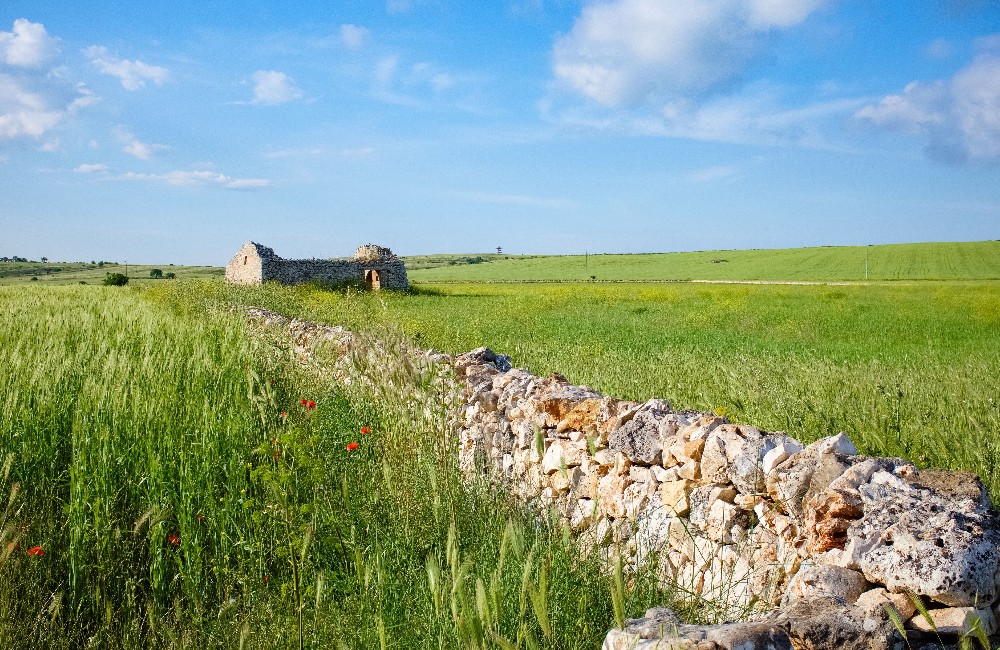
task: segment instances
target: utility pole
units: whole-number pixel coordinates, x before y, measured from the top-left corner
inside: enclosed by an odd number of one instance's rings
[[[125,276],[127,279],[128,275],[128,265],[127,258],[125,258]]]
[[[585,251],[585,270],[589,270],[589,262],[588,253],[589,252]]]

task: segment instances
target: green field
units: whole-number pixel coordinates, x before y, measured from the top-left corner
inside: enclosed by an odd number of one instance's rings
[[[921,465],[969,469],[980,474],[1000,497],[1000,333],[1000,282],[830,286],[822,285],[596,284],[469,284],[434,285],[411,294],[339,294],[308,287],[220,288],[220,300],[259,304],[301,317],[339,324],[364,332],[396,327],[423,345],[455,354],[485,344],[539,375],[557,371],[573,381],[615,396],[641,400],[656,396],[669,399],[675,407],[723,412],[736,421],[785,432],[806,441],[844,431],[868,454],[910,457]]]
[[[494,255],[434,256],[406,258],[412,282],[577,281],[675,281],[700,280],[777,281],[863,281],[867,278],[871,281],[898,280],[1000,280],[1000,241],[939,243],[759,250],[740,250],[622,255],[618,254],[565,256],[500,256]],[[472,264],[466,261],[478,257],[488,261]]]
[[[486,344],[540,375],[555,371],[611,395],[633,399],[668,398],[676,408],[707,410],[808,441],[844,430],[865,453],[908,457],[923,467],[965,468],[981,474],[996,500],[1000,487],[1000,282],[971,279],[867,284],[525,283],[420,284],[411,293],[363,293],[312,286],[233,287],[214,279],[145,280],[126,287],[55,286],[24,280],[0,292],[0,491],[8,505],[0,517],[0,643],[5,647],[299,647],[368,648],[490,648],[494,647],[595,648],[616,619],[611,603],[621,593],[629,617],[671,599],[643,575],[628,589],[605,576],[597,558],[581,559],[559,525],[536,522],[497,490],[460,489],[454,451],[443,445],[443,411],[422,412],[431,394],[360,393],[321,382],[291,361],[286,342],[251,330],[234,307],[252,305],[454,353]],[[454,256],[438,258],[439,269],[470,271],[537,260],[448,263]],[[705,615],[696,603],[673,602],[692,620]],[[413,372],[385,357],[386,374]],[[933,268],[926,258],[912,268]]]
[[[126,273],[126,264],[104,263],[101,267],[96,263],[74,262],[0,262],[0,286],[19,284],[30,282],[45,285],[100,284],[108,273]],[[159,282],[150,278],[150,270],[160,269],[164,275],[174,273],[177,279],[205,279],[224,276],[224,269],[220,267],[201,266],[149,265],[138,265],[130,264],[127,268],[127,273],[131,281],[136,283]]]

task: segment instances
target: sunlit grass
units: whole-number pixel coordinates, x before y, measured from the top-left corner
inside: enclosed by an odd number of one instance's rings
[[[294,368],[281,338],[248,331],[243,317],[206,298],[212,286],[190,284],[155,291],[94,287],[0,289],[5,316],[0,328],[0,458],[0,498],[9,499],[0,524],[0,643],[5,647],[216,647],[453,648],[486,647],[594,648],[613,624],[611,586],[596,558],[582,559],[561,524],[537,520],[494,488],[461,486],[441,411],[430,413],[406,390],[348,394]],[[666,598],[646,580],[634,584],[627,595],[630,615]],[[406,367],[392,369],[388,360],[384,371],[406,378]]]

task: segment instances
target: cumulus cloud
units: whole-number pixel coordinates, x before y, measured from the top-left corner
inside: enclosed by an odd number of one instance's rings
[[[162,174],[147,174],[131,172],[124,174],[121,178],[125,180],[148,181],[161,181],[173,186],[192,187],[220,187],[228,189],[257,189],[271,186],[271,180],[260,178],[234,178],[217,172],[204,170],[196,171],[175,170]]]
[[[53,38],[48,35],[44,26],[39,23],[33,23],[23,18],[14,20],[12,32],[0,31],[0,61],[10,66],[33,68],[41,66],[51,58],[57,50],[57,39]]]
[[[295,85],[294,81],[283,72],[259,70],[253,74],[254,88],[254,96],[250,103],[257,104],[278,104],[298,99],[303,96],[303,92]]]
[[[134,91],[144,87],[148,81],[157,85],[161,85],[169,79],[169,70],[163,67],[150,65],[139,60],[132,61],[115,57],[104,46],[90,46],[84,50],[84,55],[91,59],[91,63],[102,73],[118,78],[124,88],[130,91]]]
[[[825,0],[612,0],[586,4],[569,33],[559,38],[553,46],[552,69],[559,84],[604,106],[611,107],[696,95],[730,80],[742,72],[756,51],[756,44],[766,32],[799,24],[823,4]]]
[[[928,155],[935,159],[956,164],[965,162],[988,163],[1000,163],[1000,34],[977,41],[977,53],[972,62],[948,79],[925,82],[914,81],[905,86],[900,93],[883,97],[878,103],[865,106],[853,115],[858,121],[886,130],[912,135],[926,140]]]
[[[124,145],[121,150],[143,160],[149,160],[153,158],[157,152],[169,149],[168,145],[144,143],[140,141],[131,133],[121,127],[117,127],[114,133],[117,140]]]
[[[358,49],[363,46],[371,31],[366,28],[350,24],[342,24],[339,31],[341,40],[345,47],[352,49]]]

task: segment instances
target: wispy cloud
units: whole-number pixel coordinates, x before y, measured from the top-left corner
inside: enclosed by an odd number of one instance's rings
[[[569,209],[582,207],[580,203],[568,199],[497,193],[479,192],[452,192],[451,195],[457,198],[483,203],[506,204],[558,209]]]
[[[340,39],[343,45],[349,49],[358,50],[364,45],[370,34],[370,30],[364,27],[351,24],[341,24],[339,31]]]
[[[288,149],[264,152],[263,157],[266,159],[276,159],[302,157],[311,157],[325,155],[327,151],[321,148],[313,148],[309,149]]]
[[[707,141],[776,146],[792,145],[815,149],[842,149],[839,139],[841,124],[868,101],[863,98],[846,98],[824,99],[797,105],[791,104],[788,90],[772,84],[761,83],[749,86],[734,94],[717,96],[699,101],[681,100],[664,104],[658,114],[644,108],[614,108],[574,105],[556,107],[548,102],[539,105],[544,117],[557,125],[631,135],[670,137]]]
[[[98,101],[84,85],[77,85],[75,92],[64,86],[53,88],[51,83],[44,85],[43,80],[31,75],[19,79],[0,72],[0,139],[31,138],[37,139],[47,134],[66,118],[91,105]],[[65,102],[61,106],[56,102]]]
[[[258,70],[253,74],[254,88],[254,96],[250,103],[270,105],[283,103],[299,99],[303,96],[302,90],[298,88],[292,78],[282,72],[273,70]]]
[[[236,178],[212,171],[186,171],[176,170],[161,174],[149,174],[130,172],[123,174],[120,178],[124,180],[143,181],[155,181],[164,182],[172,186],[191,187],[219,187],[227,189],[258,189],[267,187],[271,185],[271,180],[260,178]]]
[[[148,81],[158,86],[168,81],[170,74],[167,68],[148,64],[138,60],[131,60],[121,59],[111,54],[105,46],[89,46],[84,51],[84,55],[91,59],[91,63],[102,73],[118,78],[124,88],[130,91],[134,91],[144,87]]]
[[[365,158],[374,156],[377,154],[377,150],[373,147],[357,147],[353,148],[344,148],[339,151],[340,155],[347,158]]]
[[[109,167],[105,164],[99,163],[89,164],[85,163],[78,166],[73,170],[75,173],[88,174],[105,174],[110,172]]]
[[[978,40],[974,60],[950,78],[928,82],[914,81],[905,86],[900,93],[885,96],[878,103],[865,106],[853,115],[858,121],[884,130],[898,132],[925,139],[927,154],[934,159],[955,164],[968,163],[1000,163],[1000,34]]]
[[[739,176],[739,171],[736,167],[730,166],[715,166],[692,171],[688,176],[689,180],[696,183],[708,183],[735,179]]]
[[[58,40],[48,35],[44,25],[21,18],[14,20],[12,32],[0,31],[0,61],[10,66],[33,68],[39,67],[51,59],[55,54],[58,48]]]
[[[116,139],[125,146],[121,150],[143,160],[149,160],[153,158],[157,152],[163,151],[170,148],[166,145],[160,144],[144,143],[140,141],[131,133],[126,130],[122,127],[117,127],[114,132]]]

